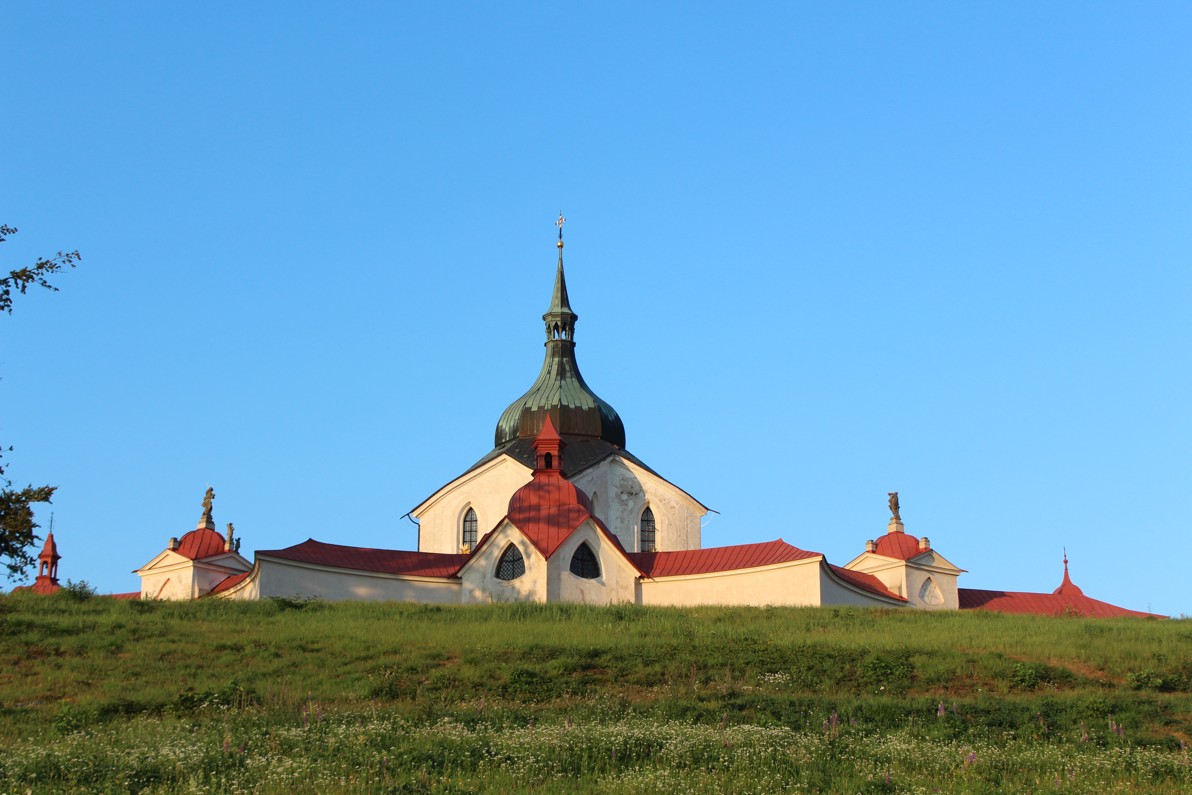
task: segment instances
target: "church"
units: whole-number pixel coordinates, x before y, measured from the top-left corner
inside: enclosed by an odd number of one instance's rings
[[[199,523],[135,572],[141,578],[141,599],[190,599],[205,597],[251,600],[274,597],[470,604],[504,601],[573,602],[590,604],[800,606],[844,605],[942,610],[978,609],[1008,612],[1101,616],[1144,615],[1086,597],[1068,577],[1066,557],[1063,584],[1051,594],[959,589],[960,569],[923,538],[907,534],[900,516],[897,493],[889,494],[890,518],[886,535],[863,543],[863,551],[843,566],[830,564],[825,556],[782,540],[707,548],[701,544],[701,523],[709,508],[627,449],[624,423],[614,408],[587,386],[574,353],[577,315],[571,308],[564,272],[562,222],[560,215],[557,264],[549,307],[544,315],[545,357],[536,381],[498,416],[492,451],[420,502],[409,514],[419,526],[417,550],[372,549],[310,539],[282,549],[255,551],[252,562],[243,556],[231,523],[221,535],[213,520],[213,490],[208,489]]]

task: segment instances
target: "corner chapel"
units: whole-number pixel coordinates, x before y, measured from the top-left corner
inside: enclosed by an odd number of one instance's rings
[[[557,601],[659,605],[845,605],[1120,615],[1143,615],[1085,597],[1068,579],[1066,557],[1064,584],[1051,595],[958,589],[960,569],[933,548],[929,540],[905,533],[894,492],[886,535],[865,543],[865,551],[843,566],[831,565],[823,555],[779,540],[702,549],[701,522],[708,510],[699,500],[662,476],[627,449],[624,423],[613,407],[594,393],[581,375],[575,352],[576,313],[571,308],[564,272],[562,222],[560,215],[557,265],[549,308],[544,315],[545,355],[541,370],[527,392],[509,404],[497,421],[493,448],[476,463],[422,501],[409,513],[419,525],[418,550],[389,550],[348,546],[311,539],[283,549],[257,551],[253,563],[240,556],[230,523],[226,537],[215,532],[209,488],[198,525],[140,569],[142,598],[190,599],[205,596],[239,599],[278,597],[465,603],[504,601]]]

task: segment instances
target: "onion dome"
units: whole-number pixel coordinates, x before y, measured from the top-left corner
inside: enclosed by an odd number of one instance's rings
[[[520,438],[533,440],[542,428],[545,418],[549,415],[558,434],[568,438],[579,437],[602,440],[621,448],[625,447],[625,432],[623,423],[616,411],[589,388],[580,373],[575,356],[574,329],[578,316],[571,310],[565,280],[563,261],[562,216],[560,216],[558,248],[559,254],[555,284],[550,307],[543,317],[546,331],[545,356],[541,371],[529,391],[508,406],[499,419],[495,433],[495,446],[499,448]]]
[[[534,442],[536,461],[531,481],[518,489],[511,497],[508,510],[508,518],[538,549],[548,559],[565,538],[586,519],[591,518],[591,504],[588,495],[561,475],[562,452],[565,445],[548,414]]]

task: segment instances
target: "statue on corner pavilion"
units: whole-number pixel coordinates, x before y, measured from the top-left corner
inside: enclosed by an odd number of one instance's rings
[[[899,510],[900,510],[898,492],[888,492],[889,501],[888,499],[889,508],[891,512],[893,520],[901,522]]]

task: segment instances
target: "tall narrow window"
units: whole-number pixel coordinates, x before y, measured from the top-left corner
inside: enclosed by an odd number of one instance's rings
[[[476,512],[470,507],[465,514],[463,519],[462,540],[462,544],[470,547],[475,545],[477,541],[477,533],[478,525]]]
[[[505,581],[517,579],[525,573],[525,566],[524,559],[517,547],[510,544],[503,553],[497,565],[496,574],[497,578]]]
[[[656,534],[655,519],[651,509],[648,507],[642,512],[640,523],[640,551],[645,552],[652,552],[656,551],[656,545],[655,540]]]
[[[579,577],[587,579],[594,579],[600,577],[600,569],[598,559],[585,541],[576,550],[570,562],[570,572]]]

